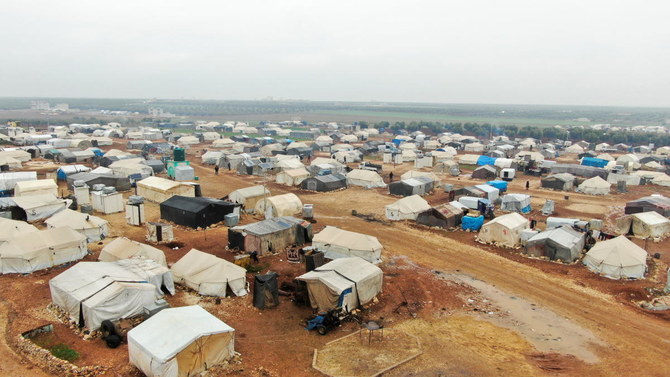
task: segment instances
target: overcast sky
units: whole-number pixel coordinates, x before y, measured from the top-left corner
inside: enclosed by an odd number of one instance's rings
[[[666,1],[467,0],[417,1],[285,1],[225,1],[171,0],[57,1],[4,0],[1,5],[0,56],[0,96],[123,97],[145,98],[258,99],[266,97],[317,100],[390,101],[426,102],[670,106],[670,27],[668,23],[670,4]]]

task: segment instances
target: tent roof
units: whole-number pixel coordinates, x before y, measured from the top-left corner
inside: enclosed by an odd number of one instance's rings
[[[272,218],[258,222],[234,227],[233,230],[240,230],[255,235],[265,235],[291,228],[295,224],[299,224],[305,221],[288,215],[287,216]]]
[[[624,236],[618,236],[616,238],[596,243],[589,251],[586,255],[598,263],[615,266],[623,267],[641,265],[646,265],[647,252],[628,239]]]
[[[218,199],[203,197],[187,197],[178,195],[174,195],[161,203],[161,206],[166,206],[179,209],[188,212],[198,212],[213,204],[234,206],[238,206],[240,205]]]
[[[5,258],[31,259],[39,253],[45,250],[56,249],[73,245],[77,245],[86,240],[85,236],[68,227],[59,227],[31,233],[25,233],[12,238],[5,244],[0,246],[0,254]]]
[[[108,221],[96,216],[91,215],[71,210],[72,209],[64,209],[51,217],[45,221],[46,224],[53,227],[66,226],[76,230],[81,230],[85,229],[98,228],[108,224]]]
[[[348,258],[338,258],[296,278],[302,280],[317,280],[322,282],[337,292],[341,292],[355,284],[362,281],[370,276],[382,274],[381,269],[373,264],[366,261],[359,257],[352,257]]]
[[[57,185],[54,180],[50,179],[40,179],[38,180],[26,181],[22,181],[16,182],[15,187],[19,187],[21,191],[41,189],[50,188],[57,188]]]
[[[363,169],[353,169],[346,175],[348,179],[353,179],[365,181],[377,182],[383,180],[377,172],[369,170]]]
[[[409,178],[426,177],[430,178],[433,181],[439,181],[439,177],[433,173],[431,172],[423,172],[412,170],[411,170],[401,175],[401,179],[405,180]]]
[[[0,240],[6,240],[23,234],[37,232],[40,231],[33,225],[23,221],[13,220],[0,217]]]
[[[493,224],[499,224],[510,229],[514,229],[518,227],[524,226],[528,223],[528,219],[521,215],[515,212],[507,214],[497,217],[483,226],[487,226]]]
[[[581,185],[580,183],[580,187],[585,187],[606,188],[610,188],[611,184],[599,176],[596,176],[585,180]]]
[[[227,332],[233,332],[234,329],[198,305],[163,309],[130,331],[127,336],[133,339],[135,343],[154,358],[163,363],[171,359],[200,337]]]
[[[348,249],[361,250],[375,250],[382,249],[382,246],[376,237],[360,233],[345,230],[332,226],[327,226],[324,229],[314,236],[312,242],[341,246]]]
[[[583,236],[583,234],[569,227],[565,226],[561,226],[554,228],[543,231],[530,238],[528,241],[529,243],[539,241],[550,239],[559,244],[565,247],[570,248],[580,241]]]
[[[101,251],[99,259],[102,261],[107,261],[106,254],[108,254],[114,257],[108,259],[125,259],[135,257],[145,257],[153,260],[161,265],[166,266],[166,258],[163,251],[154,247],[139,242],[133,241],[125,237],[119,237],[107,244]]]
[[[393,203],[386,206],[386,208],[399,210],[404,213],[421,212],[431,208],[427,201],[418,195],[411,195],[403,198]]]
[[[223,259],[196,249],[191,249],[185,256],[172,265],[172,271],[175,276],[194,282],[195,284],[223,282],[242,278],[246,279],[246,269]]]
[[[252,186],[236,190],[230,193],[229,196],[239,196],[245,198],[247,198],[259,196],[270,195],[270,191],[266,187],[262,185],[258,185],[256,186]]]
[[[179,186],[184,185],[184,183],[173,181],[164,178],[153,176],[151,176],[137,182],[137,186],[142,186],[148,188],[166,192],[174,188]]]
[[[641,221],[647,224],[652,225],[656,225],[666,223],[670,223],[670,220],[654,211],[646,212],[637,213],[632,215]]]

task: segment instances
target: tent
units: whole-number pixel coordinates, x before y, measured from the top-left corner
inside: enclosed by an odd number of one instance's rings
[[[484,223],[484,216],[479,215],[481,216],[464,216],[462,217],[461,226],[463,230],[478,231],[480,230]]]
[[[227,197],[228,200],[234,203],[238,203],[242,205],[244,212],[250,213],[254,213],[257,202],[271,195],[270,191],[264,186],[259,185],[244,188],[236,190],[230,193]]]
[[[246,279],[246,269],[210,254],[192,248],[185,256],[172,265],[172,272],[176,283],[183,285],[198,292],[199,294],[207,296],[213,296],[226,297],[228,288],[231,292],[237,296],[243,296],[248,293]]]
[[[409,178],[399,181],[390,183],[388,187],[391,195],[403,196],[420,195],[424,195],[433,191],[435,182],[429,177],[418,177],[414,178]]]
[[[571,191],[574,186],[574,182],[575,178],[574,175],[567,173],[557,173],[559,174],[554,174],[541,179],[541,186],[544,188],[556,190],[567,191]]]
[[[312,224],[304,220],[288,216],[277,217],[250,224],[237,226],[229,229],[228,234],[228,248],[249,251],[253,251],[257,252],[261,255],[281,251],[292,245],[302,245],[311,241],[312,237]]]
[[[202,153],[201,160],[202,164],[217,165],[222,157],[224,156],[223,152],[217,151],[212,151],[210,150],[203,154]]]
[[[255,206],[255,214],[263,214],[266,218],[297,215],[301,213],[303,205],[299,198],[293,193],[286,194],[268,197],[259,200]]]
[[[492,243],[500,245],[504,247],[515,247],[519,245],[520,241],[520,235],[523,230],[529,227],[529,221],[524,217],[517,213],[509,213],[496,218],[483,225],[477,237],[477,241],[484,243]]]
[[[416,221],[419,224],[434,227],[438,227],[448,229],[460,226],[463,215],[463,210],[447,203],[436,207],[434,207],[422,212],[417,216]]]
[[[492,202],[494,202],[498,199],[500,191],[499,189],[493,186],[487,184],[484,184],[480,185],[475,185],[474,187],[484,193],[484,197]]]
[[[205,228],[217,223],[224,221],[225,216],[232,213],[239,216],[241,204],[238,204],[216,199],[203,197],[189,197],[174,195],[160,204],[160,218],[174,223],[178,225],[186,226],[194,229],[199,228]]]
[[[513,193],[502,196],[501,210],[505,211],[514,212],[529,213],[531,210],[531,197],[526,194],[516,194]]]
[[[346,174],[347,185],[361,186],[366,188],[385,187],[386,185],[383,180],[383,179],[377,172],[369,170],[361,169],[354,169]]]
[[[70,201],[56,198],[52,193],[45,195],[35,195],[20,197],[10,197],[0,198],[0,208],[11,211],[12,219],[32,222],[45,219],[66,208],[70,205]]]
[[[605,169],[575,164],[562,164],[556,163],[550,166],[550,170],[552,174],[565,173],[569,173],[576,176],[584,177],[589,178],[599,176],[604,179],[606,178],[609,172]]]
[[[420,213],[431,208],[427,201],[418,195],[411,195],[403,198],[391,204],[385,206],[386,217],[391,220],[404,220],[406,219],[415,220]]]
[[[602,178],[598,176],[591,178],[586,180],[579,185],[577,191],[587,194],[594,195],[605,195],[610,193],[611,184]]]
[[[618,236],[616,238],[596,243],[586,254],[583,259],[583,263],[592,271],[611,279],[642,279],[647,270],[646,257],[647,259],[647,252],[629,240],[624,236]]]
[[[68,176],[67,181],[70,188],[74,186],[74,181],[81,181],[90,187],[97,184],[102,184],[106,186],[113,187],[118,191],[127,191],[131,189],[131,184],[129,178],[110,174],[101,174],[90,172],[85,172],[83,173],[77,173]]]
[[[98,260],[104,262],[112,262],[124,259],[141,257],[142,258],[150,259],[162,266],[167,267],[166,257],[163,251],[154,247],[139,242],[133,241],[125,237],[119,237],[110,242],[102,248]]]
[[[137,195],[144,197],[146,200],[154,202],[161,203],[175,195],[190,197],[195,197],[195,188],[193,185],[185,183],[173,181],[163,178],[152,176],[137,182]]]
[[[497,171],[496,167],[489,165],[484,165],[474,170],[472,174],[472,178],[475,179],[492,180],[496,178],[497,176]]]
[[[525,250],[526,254],[537,257],[546,257],[551,260],[560,260],[566,263],[570,263],[578,259],[585,245],[585,234],[577,231],[568,226],[560,226],[560,227],[549,229],[537,234],[526,241]]]
[[[584,148],[577,144],[574,144],[566,148],[565,149],[565,153],[568,154],[580,154],[585,152]]]
[[[14,196],[17,197],[25,196],[42,195],[50,195],[58,196],[58,187],[56,183],[51,179],[40,179],[38,180],[24,181],[16,182],[14,189]]]
[[[304,164],[295,156],[282,156],[285,157],[291,157],[289,158],[280,158],[278,155],[278,160],[275,164],[276,167],[282,170],[289,170],[296,169],[305,168]]]
[[[481,156],[479,155],[468,154],[464,154],[464,155],[457,156],[458,160],[458,163],[462,165],[476,165],[478,161]]]
[[[332,226],[327,226],[322,231],[315,235],[312,241],[312,246],[317,249],[324,252],[326,258],[331,259],[354,257],[359,257],[371,263],[379,263],[381,259],[382,246],[376,237],[360,233],[345,230]]]
[[[24,233],[10,239],[4,244],[0,246],[0,272],[5,273],[30,273],[80,259],[87,255],[86,238],[81,234],[67,227],[61,227],[35,232]]]
[[[618,218],[616,224],[618,233],[624,235],[631,234],[641,238],[660,238],[670,233],[670,220],[656,212],[643,212],[625,216]]]
[[[109,225],[108,221],[96,216],[80,212],[74,211],[70,209],[66,209],[55,214],[46,220],[45,223],[49,229],[66,226],[80,233],[86,237],[88,243],[99,241],[105,238],[109,233]]]
[[[297,280],[306,281],[311,307],[320,311],[327,311],[334,308],[341,307],[346,313],[373,300],[376,295],[382,291],[383,275],[382,270],[370,263],[358,257],[336,259],[319,267],[314,270],[297,277]]]
[[[30,233],[39,232],[39,230],[33,225],[23,221],[7,219],[3,217],[0,217],[0,245],[7,243],[10,239],[26,234]]]
[[[254,275],[254,282],[253,306],[259,309],[262,309],[279,306],[279,295],[278,272],[270,272],[263,275]]]
[[[13,190],[17,182],[24,181],[32,181],[37,180],[37,172],[31,171],[29,172],[10,172],[0,173],[0,191],[8,191]]]
[[[234,329],[217,318],[198,305],[173,308],[169,308],[162,310],[127,333],[129,361],[149,377],[184,377],[197,375],[233,357],[235,353],[234,348]]]
[[[103,321],[134,317],[144,313],[144,307],[151,305],[166,292],[174,294],[174,287],[170,271],[165,267],[159,265],[148,259],[137,258],[122,260],[115,262],[80,262],[66,270],[49,281],[52,302],[68,314],[71,320],[79,325],[92,331],[98,329]]]
[[[304,180],[310,177],[310,173],[303,167],[300,168],[284,170],[278,173],[275,177],[277,183],[286,185],[291,186],[299,185]]]
[[[477,165],[481,166],[488,165],[495,165],[497,158],[498,157],[491,157],[483,155],[481,157],[480,155],[477,161]]]
[[[483,152],[484,148],[484,145],[480,143],[471,143],[465,145],[464,150],[467,152]]]
[[[670,198],[665,197],[660,195],[650,195],[652,196],[643,197],[639,199],[628,202],[625,207],[625,214],[630,214],[653,211],[658,213],[666,217],[670,216]]]
[[[304,179],[301,183],[301,188],[307,190],[311,191],[324,192],[332,191],[345,188],[347,187],[347,177],[341,174],[329,174],[327,175],[321,175]]]

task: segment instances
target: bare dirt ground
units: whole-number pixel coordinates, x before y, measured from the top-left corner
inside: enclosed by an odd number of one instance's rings
[[[383,217],[384,206],[398,199],[387,194],[384,189],[370,190],[354,187],[340,191],[316,194],[277,184],[258,177],[242,176],[223,170],[216,177],[211,167],[204,167],[190,154],[205,196],[221,197],[236,189],[264,182],[274,195],[293,191],[306,203],[315,204],[315,233],[328,224],[376,236],[383,245],[384,290],[377,302],[360,313],[366,319],[383,319],[385,324],[419,337],[425,351],[422,355],[386,374],[393,376],[461,375],[466,376],[556,375],[571,376],[670,375],[667,352],[670,347],[669,315],[643,311],[632,302],[646,298],[665,283],[664,272],[670,259],[669,240],[646,245],[650,253],[661,253],[661,260],[651,259],[649,278],[642,281],[613,281],[595,275],[579,264],[566,265],[524,257],[519,250],[505,249],[475,243],[473,233],[437,230],[406,222],[392,223],[368,222],[350,215],[352,210]],[[241,361],[218,371],[212,375],[258,376],[318,376],[318,372],[311,368],[313,350],[336,338],[359,330],[358,324],[346,323],[338,330],[323,336],[304,330],[300,323],[311,313],[311,309],[297,306],[283,298],[279,307],[262,312],[252,307],[250,296],[225,298],[220,303],[181,289],[169,301],[172,306],[198,303],[236,329],[236,350],[242,354]],[[54,323],[57,336],[83,356],[75,364],[109,366],[111,376],[139,376],[140,372],[128,365],[127,346],[109,350],[101,340],[85,341],[57,321],[46,309],[51,300],[47,281],[68,267],[62,266],[25,276],[0,275],[0,297],[7,307],[10,321],[4,334],[9,345],[17,334],[47,323]],[[543,222],[545,218],[538,212],[545,198],[556,200],[556,216],[609,219],[621,211],[626,201],[653,193],[670,194],[670,189],[653,186],[631,187],[629,193],[598,197],[539,189],[539,178],[522,176],[510,184],[509,192],[525,192],[525,181],[530,179],[534,210],[529,216]],[[160,245],[172,264],[193,247],[232,261],[233,254],[226,250],[227,227],[221,225],[205,230],[175,229],[175,236],[184,245],[176,250]],[[552,313],[540,319],[559,318],[564,325],[580,334],[587,334],[577,347],[542,348],[533,338],[530,306]],[[266,269],[280,272],[280,282],[289,281],[302,272],[302,266],[286,262],[285,254],[260,259]],[[110,221],[114,236],[124,236],[144,242],[145,228],[127,226],[122,213],[104,216]],[[0,356],[3,368],[26,368],[19,356],[4,352],[0,341]],[[478,286],[451,279],[444,279],[444,275],[471,276],[487,285]],[[149,221],[159,220],[157,204],[147,203],[145,210]],[[426,198],[433,204],[445,202],[448,196],[439,190]],[[412,167],[405,165],[394,167],[385,164],[385,175],[392,169],[396,177]],[[445,176],[443,181],[462,185],[482,182]],[[85,260],[96,260],[102,245],[91,244],[92,253]],[[502,299],[503,295],[524,300],[517,307]],[[241,222],[246,223],[259,220],[245,216]],[[634,241],[644,247],[644,240]],[[112,147],[123,149],[123,143]]]

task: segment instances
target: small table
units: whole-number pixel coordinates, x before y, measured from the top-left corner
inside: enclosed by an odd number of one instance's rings
[[[369,334],[368,339],[368,344],[371,344],[371,340],[372,334],[374,331],[381,330],[381,339],[383,339],[383,332],[384,326],[374,321],[369,321],[365,323],[364,322],[363,327],[368,330]],[[361,333],[362,335],[362,330]]]

